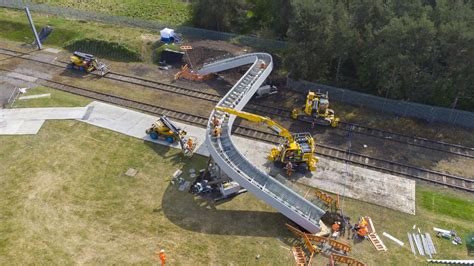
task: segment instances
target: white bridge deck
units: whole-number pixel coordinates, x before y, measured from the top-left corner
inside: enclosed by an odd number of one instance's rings
[[[234,115],[230,116],[220,111],[213,111],[211,113],[206,132],[206,141],[207,147],[213,159],[224,172],[243,187],[273,207],[293,221],[313,234],[321,230],[319,223],[321,216],[326,212],[293,191],[258,168],[250,162],[237,149],[232,140],[231,133],[232,125],[235,119]],[[272,71],[273,64],[271,55],[264,53],[254,53],[223,60],[206,65],[198,72],[201,74],[214,73],[237,67],[244,65],[252,64],[250,68],[225,96],[219,102],[217,106],[230,107],[241,111]],[[213,137],[212,132],[211,118],[215,115],[223,120],[222,129],[220,137]]]

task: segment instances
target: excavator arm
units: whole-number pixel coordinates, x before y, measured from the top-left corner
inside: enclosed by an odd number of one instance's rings
[[[276,132],[281,136],[285,138],[290,142],[294,141],[293,137],[290,131],[289,131],[281,125],[271,119],[270,118],[242,111],[238,111],[238,110],[226,107],[217,106],[215,109],[218,110],[243,118],[249,121],[259,123],[263,123],[265,124]]]

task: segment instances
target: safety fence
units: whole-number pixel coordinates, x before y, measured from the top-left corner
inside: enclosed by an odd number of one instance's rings
[[[108,15],[107,14],[68,8],[52,6],[44,4],[36,4],[29,1],[15,0],[0,0],[0,7],[5,7],[10,8],[21,9],[27,6],[33,12],[55,15],[71,19],[101,22],[105,23],[129,26],[149,29],[150,30],[159,31],[166,27],[173,27],[177,32],[189,37],[201,38],[215,40],[232,41],[244,45],[267,50],[282,50],[287,48],[287,42],[250,36],[215,31],[186,26],[174,25],[157,21],[152,21],[128,17]]]
[[[415,118],[424,120],[430,122],[439,122],[452,124],[474,129],[474,113],[460,110],[433,106],[410,102],[389,99],[362,93],[351,90],[334,87],[306,81],[298,81],[288,78],[287,85],[291,89],[305,93],[310,90],[315,91],[328,92],[331,100],[347,103],[361,107],[365,107],[379,111],[391,113],[398,116]]]

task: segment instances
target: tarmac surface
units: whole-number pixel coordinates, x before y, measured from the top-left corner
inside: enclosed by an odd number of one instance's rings
[[[415,181],[397,176],[383,173],[368,169],[324,158],[320,158],[317,171],[303,176],[295,174],[292,178],[301,183],[324,190],[410,214],[415,214]],[[33,108],[0,110],[0,134],[36,134],[46,119],[75,119],[96,126],[115,131],[126,135],[160,144],[179,148],[177,143],[170,144],[163,140],[152,140],[145,132],[157,119],[156,117],[128,109],[99,102],[93,102],[86,107],[76,108]],[[273,175],[279,174],[284,175],[281,169],[277,169],[266,160],[267,153],[272,149],[273,145],[235,136],[233,140],[238,150],[259,168]],[[187,131],[189,136],[197,137],[197,145],[195,153],[209,157],[209,153],[204,145],[205,129],[181,123],[175,122],[177,126]]]

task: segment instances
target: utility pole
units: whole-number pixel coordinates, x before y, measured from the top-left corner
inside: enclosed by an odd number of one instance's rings
[[[28,7],[25,7],[25,11],[31,27],[35,37],[38,48],[40,50],[42,49],[42,45],[37,32],[33,21]]]

